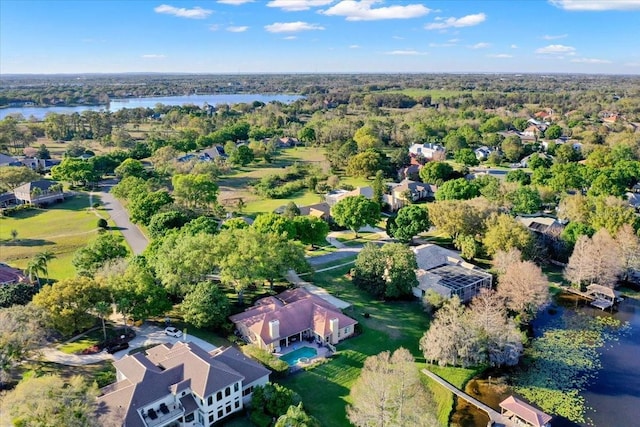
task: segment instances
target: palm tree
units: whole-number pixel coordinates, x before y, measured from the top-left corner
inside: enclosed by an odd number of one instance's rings
[[[100,317],[102,324],[104,339],[106,342],[107,338],[105,322],[105,318],[113,312],[111,304],[105,301],[98,301],[95,306],[94,309],[97,315]]]
[[[48,262],[56,258],[56,256],[53,252],[49,251],[43,251],[36,256],[36,258],[41,265],[41,270],[44,274],[46,278],[47,283],[48,281]]]
[[[40,281],[39,274],[43,272],[43,267],[41,261],[36,257],[29,261],[27,266],[26,271],[30,281],[32,282],[36,281],[40,288]]]

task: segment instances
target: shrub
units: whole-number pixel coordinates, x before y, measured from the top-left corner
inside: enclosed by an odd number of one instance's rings
[[[254,345],[247,345],[240,348],[247,355],[257,360],[265,366],[273,371],[275,377],[283,377],[287,375],[289,371],[289,365],[285,362],[267,351],[260,348]]]
[[[97,223],[97,226],[102,229],[105,230],[108,228],[108,223],[106,219],[102,218],[100,218]]]

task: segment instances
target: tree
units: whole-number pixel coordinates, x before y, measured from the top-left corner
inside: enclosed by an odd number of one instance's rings
[[[172,184],[174,189],[173,196],[178,203],[188,208],[202,209],[206,210],[216,203],[218,194],[218,186],[207,174],[175,174],[172,179]]]
[[[429,183],[438,185],[450,178],[453,173],[453,169],[448,163],[444,162],[433,161],[425,164],[423,168],[419,172],[420,177],[424,183]]]
[[[512,162],[516,162],[520,160],[524,152],[524,148],[522,142],[518,136],[511,135],[504,140],[501,145],[502,151],[507,159]]]
[[[73,185],[84,185],[98,181],[100,177],[96,172],[93,166],[93,164],[84,160],[66,156],[60,164],[53,167],[51,172],[53,180],[61,181],[65,181],[69,182]]]
[[[544,133],[544,137],[547,139],[554,140],[562,136],[563,131],[561,127],[556,124],[552,124],[554,125],[549,126]]]
[[[436,192],[435,197],[437,201],[448,200],[467,200],[476,197],[480,195],[479,189],[477,183],[470,181],[465,178],[457,178],[459,179],[450,180],[445,182],[439,186]]]
[[[289,239],[293,239],[296,235],[296,227],[293,221],[283,216],[273,213],[264,213],[257,216],[252,225],[252,228],[261,233],[273,233],[284,236]]]
[[[508,172],[505,177],[505,182],[516,182],[522,185],[527,185],[531,183],[531,177],[527,173],[520,169],[516,169]]]
[[[126,257],[129,251],[125,245],[123,237],[119,235],[111,233],[100,234],[94,241],[93,241],[83,248],[79,249],[74,255],[72,263],[80,275],[87,276],[91,276],[106,262],[114,259]]]
[[[385,351],[377,355],[368,357],[365,361],[360,375],[351,388],[351,399],[353,403],[347,409],[347,415],[351,423],[359,427],[371,427],[436,426],[437,422],[432,414],[433,408],[427,392],[420,380],[413,357],[407,349],[401,347],[392,353]]]
[[[296,230],[296,239],[304,244],[313,245],[325,242],[329,231],[329,224],[320,218],[309,216],[296,216],[293,220]]]
[[[141,196],[148,193],[149,191],[147,182],[144,179],[137,177],[130,176],[123,179],[111,189],[111,193],[112,193],[117,197],[121,199],[128,200],[132,200]]]
[[[444,144],[447,152],[451,152],[455,154],[460,150],[468,147],[467,141],[466,141],[465,137],[459,134],[455,130],[447,134],[444,139]]]
[[[147,229],[153,238],[161,237],[170,230],[179,229],[189,222],[190,218],[181,211],[170,211],[158,213],[153,215],[150,220]]]
[[[0,309],[0,385],[11,378],[11,372],[17,365],[23,363],[37,349],[45,344],[48,333],[46,326],[48,322],[47,312],[34,304],[28,304],[24,306],[16,306]]]
[[[631,226],[625,223],[618,231],[615,239],[622,262],[623,272],[623,279],[627,281],[629,274],[636,270],[640,270],[640,237],[636,234]]]
[[[36,152],[36,157],[40,159],[50,159],[50,152],[45,144],[41,144],[38,149],[37,154]]]
[[[359,152],[363,152],[372,149],[378,149],[382,148],[382,142],[379,136],[374,129],[370,126],[365,125],[359,128],[355,133],[353,140],[356,142]]]
[[[279,384],[270,382],[262,386],[256,386],[252,394],[251,407],[254,412],[260,412],[271,417],[279,417],[287,412],[289,407],[293,405],[297,406],[301,401],[299,395],[293,391]]]
[[[347,163],[346,171],[347,175],[355,177],[362,177],[367,178],[376,174],[380,170],[386,169],[388,164],[388,160],[385,154],[380,151],[372,149],[370,149],[350,157]]]
[[[52,285],[45,285],[33,299],[33,304],[45,310],[48,314],[48,320],[51,326],[65,335],[81,331],[93,325],[94,319],[90,312],[98,302],[105,300],[104,290],[92,279],[85,277],[75,277],[61,280]]]
[[[101,321],[103,333],[103,337],[105,341],[107,340],[106,325],[105,320],[113,311],[112,305],[106,301],[98,301],[94,308],[94,312],[97,314]]]
[[[292,220],[293,219],[301,214],[300,210],[296,204],[295,202],[291,201],[285,206],[283,213],[282,214],[284,217]]]
[[[485,227],[485,221],[490,215],[496,211],[496,208],[488,203],[473,203],[474,201],[446,200],[428,204],[429,216],[430,220],[437,230],[450,236],[455,239],[459,235],[468,235],[473,236],[484,233]]]
[[[46,375],[41,377],[33,376],[22,380],[15,389],[5,395],[1,402],[2,413],[6,414],[14,426],[23,426],[56,427],[60,426],[75,427],[89,427],[98,425],[95,413],[97,405],[96,400],[98,390],[96,385],[87,383],[81,376],[72,376],[67,383],[58,375]]]
[[[214,235],[218,233],[220,224],[215,218],[203,216],[193,219],[187,223],[181,228],[180,233],[187,235],[195,235],[199,233]]]
[[[374,244],[366,244],[356,259],[353,275],[353,283],[378,298],[394,299],[406,297],[412,295],[412,288],[418,285],[415,273],[417,266],[415,255],[411,249],[401,244],[387,244],[381,247]]]
[[[34,171],[29,168],[20,166],[2,166],[0,169],[0,190],[11,191],[24,184],[41,179],[41,177]]]
[[[533,237],[528,229],[514,218],[504,214],[492,214],[485,222],[486,232],[482,242],[488,254],[493,255],[499,250],[507,251],[512,248],[516,248],[520,250],[525,258],[529,257],[533,248]]]
[[[456,162],[461,163],[467,166],[476,166],[480,163],[475,153],[472,149],[468,148],[463,148],[454,153],[454,158]]]
[[[187,294],[180,307],[184,316],[184,320],[191,323],[198,328],[203,328],[207,327],[218,328],[224,324],[229,314],[229,301],[224,292],[216,285],[210,282],[201,282],[196,285],[191,292]]]
[[[493,133],[498,132],[505,129],[506,127],[504,122],[501,118],[497,117],[491,117],[482,124],[479,129],[481,133]]]
[[[383,203],[383,197],[385,193],[386,186],[384,180],[384,175],[383,171],[379,170],[376,173],[375,178],[372,184],[373,194],[373,200],[379,204],[382,209]]]
[[[596,232],[590,226],[579,222],[570,222],[562,231],[561,236],[562,240],[567,243],[572,248],[576,243],[579,237],[585,235],[590,237]]]
[[[146,192],[133,197],[130,201],[128,208],[132,222],[147,225],[153,215],[157,213],[162,207],[173,202],[173,198],[165,191],[159,190],[152,192]]]
[[[420,340],[419,344],[425,358],[429,362],[436,362],[441,366],[449,365],[466,367],[475,365],[483,358],[479,348],[480,343],[473,330],[468,325],[464,307],[457,296],[453,296],[437,311],[431,325]]]
[[[592,283],[595,283],[613,288],[616,284],[619,276],[623,273],[624,269],[623,261],[620,254],[619,247],[606,229],[601,229],[594,234],[592,239],[586,236],[582,236],[577,240],[572,254],[565,269],[564,277],[579,288]]]
[[[279,417],[276,422],[274,427],[320,427],[319,421],[305,412],[301,401],[298,405],[291,405],[285,414]]]
[[[518,261],[507,266],[503,274],[499,277],[497,290],[500,297],[504,298],[507,307],[511,310],[517,313],[521,322],[527,323],[534,317],[536,312],[549,300],[548,280],[539,267],[530,261]]]
[[[431,224],[429,220],[429,215],[427,209],[417,205],[410,205],[404,207],[399,210],[396,217],[387,221],[391,221],[392,226],[389,227],[392,236],[402,243],[408,243],[412,241],[415,236],[430,229]]]
[[[252,150],[246,145],[240,145],[234,150],[227,155],[229,155],[228,160],[230,163],[242,166],[246,166],[254,160],[254,154]],[[225,150],[226,152],[226,145]]]
[[[358,237],[357,231],[364,225],[374,226],[380,218],[380,206],[375,202],[367,199],[364,195],[346,197],[341,200],[332,207],[331,214],[338,225],[349,228],[355,233],[355,237]]]
[[[6,308],[15,305],[24,305],[30,302],[36,290],[34,285],[26,283],[13,283],[11,284],[3,284],[0,288],[0,308]]]
[[[453,243],[456,248],[461,251],[461,256],[467,259],[471,260],[475,258],[480,252],[480,245],[478,241],[473,236],[467,235],[458,235],[455,239]]]
[[[529,186],[520,186],[506,195],[507,200],[512,203],[512,212],[519,213],[532,214],[539,211],[542,203],[539,192],[536,189]]]
[[[520,250],[516,248],[512,248],[506,251],[502,250],[498,250],[494,255],[492,260],[493,270],[499,275],[504,274],[506,270],[510,265],[515,264],[522,261],[522,254]]]
[[[117,177],[121,179],[131,176],[142,178],[146,177],[146,171],[143,164],[139,160],[128,158],[122,162],[119,166],[115,168],[114,172]]]

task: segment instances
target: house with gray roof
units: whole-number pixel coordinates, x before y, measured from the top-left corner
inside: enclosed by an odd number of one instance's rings
[[[125,356],[114,363],[116,370],[116,382],[102,389],[97,401],[97,414],[102,424],[125,427],[210,427],[231,414],[242,410],[249,401],[255,387],[268,383],[270,371],[234,348],[217,349],[207,352],[194,343],[177,342],[176,344],[161,344],[140,353]]]
[[[64,201],[64,194],[62,185],[54,181],[44,180],[39,180],[24,184],[14,189],[14,193],[17,203],[40,205],[60,201]]]

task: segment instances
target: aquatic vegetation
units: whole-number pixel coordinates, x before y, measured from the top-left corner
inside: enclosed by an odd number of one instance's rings
[[[541,335],[533,340],[530,347],[526,350],[522,369],[514,378],[514,389],[524,397],[548,413],[563,416],[574,422],[586,423],[585,414],[587,408],[584,399],[580,394],[596,376],[601,367],[599,349],[608,343],[616,340],[628,329],[628,325],[612,317],[592,317],[585,314],[565,314],[545,327]]]

